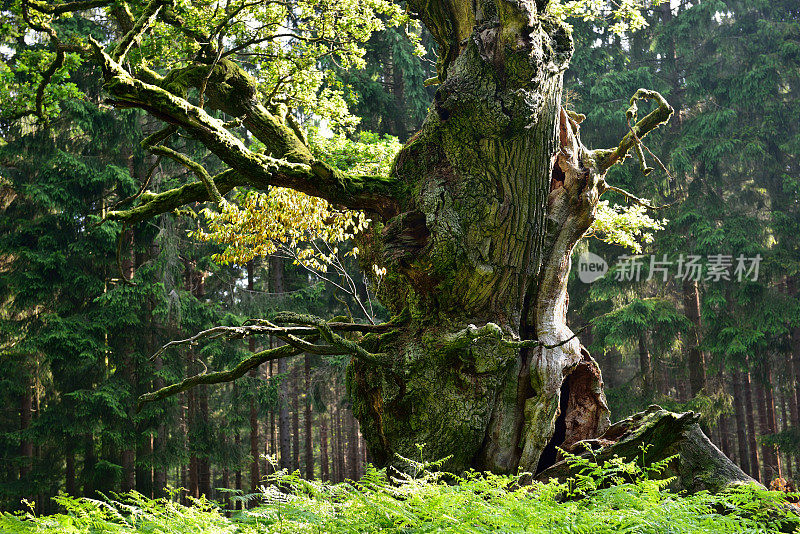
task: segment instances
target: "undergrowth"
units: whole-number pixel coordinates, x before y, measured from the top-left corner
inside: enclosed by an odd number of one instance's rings
[[[601,464],[571,456],[581,473],[567,481],[519,485],[520,477],[470,473],[458,478],[434,471],[431,466],[410,462],[412,474],[391,478],[386,471],[370,468],[360,481],[333,485],[304,480],[296,474],[278,473],[269,478],[258,494],[233,496],[234,500],[248,501],[252,508],[227,515],[219,505],[203,499],[193,500],[188,507],[175,502],[179,491],[173,491],[170,498],[151,500],[135,492],[99,499],[77,498],[64,495],[55,498],[64,512],[38,518],[33,512],[0,514],[0,531],[4,534],[52,532],[67,533],[190,533],[207,534],[240,533],[466,533],[739,533],[800,532],[794,513],[788,511],[787,495],[747,486],[737,487],[717,495],[702,492],[691,495],[677,494],[666,489],[671,479],[660,479],[666,462],[642,468],[635,463],[615,459]]]

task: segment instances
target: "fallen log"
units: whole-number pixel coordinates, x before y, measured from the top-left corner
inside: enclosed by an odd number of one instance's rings
[[[693,412],[675,413],[654,405],[646,410],[614,424],[600,437],[576,442],[565,451],[600,464],[617,456],[647,466],[674,456],[662,474],[665,477],[674,477],[670,490],[694,492],[705,490],[715,493],[737,484],[754,484],[763,487],[729,459],[711,442],[698,425],[699,415]],[[563,459],[536,475],[536,479],[546,481],[553,478],[563,480],[575,475],[581,468]]]

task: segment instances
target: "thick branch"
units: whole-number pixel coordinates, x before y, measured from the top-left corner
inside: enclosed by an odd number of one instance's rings
[[[180,382],[140,396],[137,403],[137,409],[141,409],[145,403],[157,401],[182,392],[202,384],[215,384],[229,382],[237,379],[251,370],[268,361],[275,360],[286,357],[294,356],[302,352],[289,345],[278,347],[253,354],[241,362],[231,370],[200,374],[189,377]]]
[[[44,13],[55,15],[107,6],[113,4],[113,0],[88,0],[86,1],[81,1],[69,2],[61,4],[50,4],[45,2],[31,1],[29,3],[30,7],[35,10]]]
[[[226,129],[225,123],[208,115],[204,110],[163,88],[134,78],[106,53],[96,41],[91,42],[103,68],[107,89],[116,97],[118,105],[141,108],[166,121],[183,128],[233,169],[237,178],[230,186],[245,185],[265,189],[269,186],[288,187],[348,208],[369,211],[387,218],[397,211],[397,199],[402,197],[400,184],[395,180],[383,177],[346,175],[321,162],[314,162],[310,164],[293,163],[250,151],[240,140]],[[137,216],[129,211],[112,214],[111,218],[134,221],[171,210],[187,202],[208,200],[208,192],[203,190],[181,188],[150,198],[156,204],[137,207]],[[224,177],[231,179],[231,174],[224,173],[213,180],[221,194],[225,186],[217,181]]]
[[[145,7],[143,12],[123,37],[110,55],[116,62],[123,62],[128,52],[133,45],[153,22],[164,4],[164,0],[151,0]]]
[[[324,320],[314,316],[298,314],[293,312],[282,312],[275,317],[275,322],[282,323],[289,323],[314,326],[319,332],[323,339],[332,345],[339,347],[344,354],[350,354],[373,365],[386,365],[389,355],[380,353],[376,354],[371,353],[355,342],[347,339],[334,332],[329,324]]]
[[[189,169],[198,177],[206,189],[206,193],[211,200],[219,206],[223,204],[224,200],[214,180],[202,165],[192,160],[187,156],[163,145],[157,145],[150,148],[153,153],[167,157]]]
[[[625,114],[628,120],[635,120],[638,111],[637,100],[643,99],[654,100],[659,106],[633,125],[615,149],[596,150],[591,152],[597,164],[598,172],[603,173],[616,163],[623,160],[627,155],[630,149],[640,145],[640,140],[650,132],[668,121],[674,111],[661,94],[655,91],[640,88],[630,100],[630,107]]]

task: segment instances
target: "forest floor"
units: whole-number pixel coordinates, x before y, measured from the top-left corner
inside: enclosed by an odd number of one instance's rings
[[[674,493],[668,489],[670,479],[660,478],[660,466],[645,468],[616,459],[599,465],[587,461],[581,474],[566,481],[520,486],[518,477],[473,473],[460,477],[427,471],[423,465],[412,465],[413,476],[389,477],[385,470],[370,469],[358,483],[327,484],[304,480],[296,475],[281,473],[269,477],[259,492],[247,496],[230,492],[229,509],[243,502],[245,510],[225,510],[225,506],[202,499],[190,501],[188,505],[179,504],[180,490],[174,490],[169,498],[153,500],[135,492],[96,499],[75,498],[64,495],[55,498],[64,511],[51,516],[37,516],[33,513],[0,514],[0,530],[3,534],[53,532],[70,534],[107,533],[312,533],[357,533],[375,532],[398,533],[444,532],[463,533],[562,533],[572,532],[613,533],[739,533],[800,532],[800,521],[794,510],[798,496],[746,486],[736,487],[716,495],[703,492],[690,495]]]

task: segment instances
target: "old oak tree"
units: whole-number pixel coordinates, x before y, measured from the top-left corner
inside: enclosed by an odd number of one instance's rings
[[[96,63],[111,105],[144,110],[164,126],[141,142],[143,148],[183,165],[198,181],[173,190],[142,194],[133,207],[109,212],[105,217],[131,225],[191,203],[209,201],[225,210],[227,193],[237,187],[265,190],[279,186],[324,199],[337,209],[365,211],[372,223],[355,237],[365,271],[386,269],[377,294],[393,318],[380,325],[335,322],[287,313],[268,320],[256,318],[245,326],[215,329],[197,337],[272,335],[284,344],[255,354],[229,370],[203,373],[141,397],[140,402],[152,402],[198,385],[234,380],[266,361],[306,353],[351,355],[349,389],[373,462],[402,468],[400,457],[415,457],[420,443],[429,459],[450,458],[445,468],[456,472],[471,468],[501,473],[540,473],[558,461],[557,447],[579,452],[586,446],[604,449],[603,454],[640,455],[640,443],[653,444],[648,454],[657,459],[681,452],[676,468],[683,487],[716,489],[747,477],[717,451],[699,430],[692,414],[677,415],[655,409],[610,427],[600,370],[565,322],[572,249],[593,223],[601,194],[612,188],[604,179],[609,168],[634,153],[647,173],[641,140],[674,112],[660,94],[641,88],[629,102],[629,131],[615,148],[589,149],[580,142],[580,116],[561,106],[562,78],[574,50],[570,32],[549,0],[408,0],[409,15],[422,22],[438,43],[437,92],[424,125],[400,151],[388,176],[347,174],[316,158],[290,108],[324,109],[322,60],[357,66],[362,42],[383,22],[408,22],[399,7],[383,0],[263,1],[232,0],[209,2],[86,0],[59,3],[25,0],[15,9],[19,24],[28,29],[19,38],[37,34],[47,46],[40,50],[38,82],[9,90],[16,107],[5,109],[10,118],[44,121],[67,91],[66,72],[85,61]],[[175,139],[191,139],[213,154],[219,173],[178,146]],[[651,100],[652,111],[640,117],[638,105]]]

